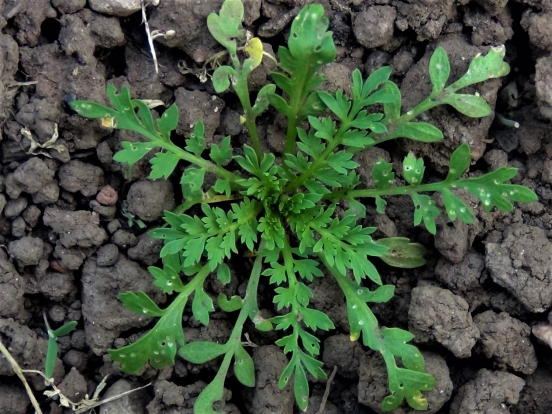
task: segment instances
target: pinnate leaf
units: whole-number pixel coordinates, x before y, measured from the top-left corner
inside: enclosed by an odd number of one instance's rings
[[[233,153],[231,145],[231,139],[229,135],[222,140],[220,147],[216,144],[211,144],[210,158],[218,165],[223,165],[231,158]]]
[[[155,157],[150,160],[150,162],[152,165],[152,170],[150,174],[150,179],[154,180],[158,179],[162,177],[168,179],[178,164],[179,158],[178,156],[172,153],[168,153],[158,152]]]
[[[195,364],[202,364],[214,359],[227,352],[228,348],[227,344],[221,344],[205,341],[197,341],[185,345],[179,349],[178,354],[185,360]]]
[[[184,346],[184,334],[182,328],[182,314],[187,299],[187,295],[181,294],[174,300],[168,308],[164,310],[160,319],[154,327],[137,341],[124,347],[114,350],[109,350],[110,357],[121,364],[121,370],[128,373],[134,373],[143,367],[145,363],[149,360],[151,366],[160,370],[167,365],[174,364],[174,359],[177,349],[177,345]]]
[[[157,146],[157,145],[152,142],[136,142],[132,143],[127,141],[123,141],[120,145],[124,148],[119,151],[113,156],[113,160],[122,163],[126,163],[130,165],[133,165],[146,155],[149,151]]]

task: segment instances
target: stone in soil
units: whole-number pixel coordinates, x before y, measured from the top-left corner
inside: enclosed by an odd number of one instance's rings
[[[548,119],[552,119],[552,56],[545,56],[538,59],[536,65],[535,81],[536,93],[538,100],[541,114]]]
[[[33,194],[33,202],[37,204],[43,204],[47,205],[49,204],[53,204],[57,202],[59,198],[60,190],[58,184],[55,180],[52,180],[37,192]]]
[[[184,88],[178,88],[175,92],[175,104],[180,108],[187,108],[187,111],[179,111],[179,121],[176,132],[182,135],[189,136],[193,130],[193,126],[201,119],[205,127],[205,139],[208,145],[212,144],[215,131],[219,126],[221,114],[225,106],[225,102],[217,96],[201,91],[189,91]]]
[[[455,295],[448,290],[430,286],[425,286],[412,289],[409,313],[409,331],[415,335],[415,342],[424,343],[436,341],[452,352],[458,358],[467,358],[471,356],[471,351],[480,335],[478,329],[473,323],[468,304],[462,297]]]
[[[73,160],[63,165],[58,169],[59,185],[66,190],[72,192],[79,192],[84,196],[88,197],[96,194],[103,184],[104,178],[104,174],[102,169],[91,164],[85,163],[78,160]]]
[[[508,413],[510,407],[518,403],[520,393],[525,385],[525,380],[507,372],[491,371],[482,368],[477,374],[475,378],[464,385],[459,389],[458,393],[454,398],[450,410],[450,414],[496,413]]]
[[[4,209],[4,217],[12,219],[16,217],[27,207],[28,201],[26,197],[21,196],[16,199],[12,199],[8,201]]]
[[[552,394],[550,391],[550,385],[552,382],[552,373],[546,368],[540,367],[532,374],[526,378],[526,385],[522,392],[518,403],[510,409],[512,414],[549,414],[552,410]]]
[[[543,312],[552,305],[552,263],[550,259],[552,255],[552,245],[549,241],[544,230],[538,227],[523,225],[518,225],[507,228],[504,232],[504,240],[500,243],[487,243],[486,248],[486,266],[494,282],[505,288],[513,295],[531,312],[539,313]]]
[[[161,239],[155,239],[151,237],[148,233],[144,233],[138,237],[138,243],[133,247],[129,248],[127,252],[129,258],[143,263],[149,266],[154,265],[159,259],[159,254],[165,242]]]
[[[115,244],[107,244],[100,247],[97,252],[97,262],[98,266],[111,266],[117,262],[119,255],[119,250]]]
[[[394,23],[397,16],[396,8],[389,6],[370,6],[364,11],[358,14],[355,19],[353,25],[353,30],[357,40],[360,44],[366,48],[373,48],[385,45],[392,39],[394,30]]]
[[[30,403],[28,396],[23,387],[7,384],[0,384],[0,412],[4,414],[25,414]]]
[[[13,176],[16,186],[22,191],[32,194],[36,193],[52,180],[55,172],[49,168],[46,163],[37,157],[33,157],[17,167],[13,174]]]
[[[351,341],[348,335],[338,334],[329,337],[324,341],[322,361],[324,362],[325,367],[332,369],[336,365],[340,376],[351,379],[356,379],[358,376],[358,372],[360,357],[365,353],[358,341]]]
[[[89,4],[91,9],[97,12],[120,17],[126,17],[140,10],[141,8],[141,4],[140,0],[89,0]]]
[[[42,239],[33,237],[23,237],[18,240],[10,242],[8,246],[8,250],[11,256],[14,257],[21,266],[26,266],[37,265],[42,257],[44,246]]]
[[[58,387],[65,397],[66,396],[70,401],[77,402],[83,400],[87,392],[87,384],[85,379],[76,368],[72,368],[62,381],[58,386]]]
[[[15,267],[8,259],[7,254],[2,250],[0,250],[0,316],[6,318],[12,317],[21,322],[25,322],[29,318],[29,314],[24,307],[24,300],[23,295],[25,294],[26,282],[25,278],[20,276]]]
[[[488,358],[493,358],[502,366],[524,374],[531,374],[536,370],[538,362],[535,354],[535,350],[531,341],[531,328],[526,324],[510,316],[504,312],[497,314],[491,310],[474,316],[474,322],[480,331],[481,337],[476,349]]]
[[[119,259],[113,266],[105,267],[99,266],[96,259],[90,257],[84,264],[82,275],[82,313],[85,319],[85,328],[88,344],[93,352],[97,355],[102,355],[112,346],[113,342],[122,332],[132,328],[140,328],[150,323],[151,319],[146,315],[139,315],[124,308],[118,298],[119,292],[142,290],[147,294],[158,304],[165,296],[151,284],[151,275],[136,263],[127,259],[124,255],[119,255]]]
[[[173,187],[169,180],[159,180],[153,181],[142,179],[132,184],[127,195],[127,205],[128,211],[145,221],[153,221],[162,217],[164,211],[174,209],[175,203]]]
[[[384,398],[389,394],[387,369],[384,361],[380,354],[376,352],[368,351],[360,358],[358,392],[358,401],[373,410],[378,414],[382,414],[381,405]],[[426,372],[434,376],[436,380],[436,386],[430,391],[422,393],[424,398],[428,400],[428,408],[424,413],[432,414],[438,412],[441,408],[450,398],[452,394],[453,386],[450,376],[449,369],[443,357],[432,352],[421,351],[425,361]],[[410,408],[403,404],[392,412],[399,414],[414,414],[420,412]]]
[[[292,414],[295,400],[293,396],[293,392],[292,387],[288,386],[283,389],[279,389],[278,382],[280,375],[289,362],[279,347],[271,345],[254,348],[252,357],[254,362],[256,383],[253,389],[244,389],[243,392],[248,411],[252,413],[275,414]]]
[[[147,393],[142,392],[133,392],[115,400],[102,405],[100,408],[99,414],[146,414],[145,406],[147,405]],[[103,396],[103,399],[117,396],[136,388],[142,385],[131,382],[126,379],[120,379],[107,389]]]
[[[75,246],[85,247],[100,246],[107,239],[107,235],[104,229],[100,225],[100,220],[97,214],[86,211],[71,211],[63,210],[53,207],[47,207],[44,212],[43,220],[45,225],[51,227],[54,232],[58,234],[61,242],[67,248]]]

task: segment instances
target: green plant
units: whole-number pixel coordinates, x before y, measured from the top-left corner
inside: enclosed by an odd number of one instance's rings
[[[47,378],[52,378],[58,351],[57,338],[68,335],[72,331],[74,330],[77,325],[77,321],[71,321],[66,323],[56,330],[52,330],[49,325],[45,314],[43,314],[44,320],[47,329],[48,337],[48,343],[46,356],[45,363],[45,369],[44,373]]]
[[[157,369],[173,363],[177,353],[189,362],[202,363],[221,356],[223,361],[214,379],[198,397],[193,411],[198,414],[214,414],[213,404],[223,397],[224,381],[232,362],[235,377],[247,387],[255,384],[253,361],[241,343],[244,324],[249,318],[257,329],[287,331],[277,342],[291,358],[278,383],[284,388],[292,377],[297,406],[307,409],[309,391],[307,372],[317,378],[326,378],[319,360],[320,340],[310,332],[335,328],[328,316],[308,306],[312,293],[307,283],[322,275],[324,267],[345,293],[352,341],[362,337],[363,344],[381,353],[387,366],[390,392],[381,405],[384,411],[392,410],[404,401],[419,411],[428,406],[421,392],[434,388],[435,379],[425,372],[423,356],[410,342],[414,335],[399,328],[381,328],[367,303],[390,301],[395,287],[384,285],[370,257],[378,257],[390,265],[407,268],[424,265],[423,247],[404,238],[371,239],[375,228],[363,227],[356,222],[367,214],[361,198],[374,198],[379,213],[385,209],[385,195],[409,194],[415,204],[414,221],[435,234],[439,210],[426,192],[441,192],[448,218],[473,223],[473,214],[454,190],[465,189],[480,199],[487,211],[495,207],[511,212],[514,202],[532,202],[537,196],[527,188],[506,183],[516,174],[516,169],[504,167],[477,178],[460,178],[472,161],[469,146],[463,143],[452,155],[446,180],[423,185],[424,162],[410,153],[404,160],[402,174],[408,185],[395,187],[392,165],[380,159],[371,172],[377,188],[360,189],[353,154],[398,137],[433,143],[442,139],[442,133],[429,123],[413,121],[418,115],[438,105],[447,104],[471,118],[492,114],[487,102],[480,96],[456,93],[464,87],[509,73],[509,66],[503,62],[504,48],[492,48],[486,56],[476,56],[465,75],[447,87],[450,65],[445,51],[438,47],[431,58],[429,69],[433,90],[429,97],[407,112],[401,115],[401,96],[386,67],[377,70],[364,80],[357,69],[352,73],[352,98],[339,91],[334,94],[316,90],[324,79],[316,71],[336,58],[336,50],[321,5],[307,5],[293,21],[288,46],[278,49],[280,71],[272,74],[275,83],[262,88],[252,105],[246,79],[263,58],[260,39],[247,39],[241,25],[244,10],[240,0],[225,0],[219,14],[212,13],[207,21],[211,34],[228,50],[229,64],[217,67],[211,78],[218,93],[233,87],[244,109],[243,120],[253,146],[243,145],[243,155],[234,155],[230,137],[207,150],[202,121],[197,122],[183,149],[170,140],[178,121],[178,108],[172,104],[155,123],[148,107],[140,100],[132,99],[126,87],[118,95],[112,85],[106,90],[114,109],[86,101],[73,101],[70,106],[84,117],[101,118],[115,128],[136,131],[148,138],[148,142],[125,143],[113,159],[132,165],[154,148],[159,150],[152,159],[151,179],[168,178],[181,160],[189,163],[180,179],[185,202],[174,212],[165,212],[166,227],[153,230],[151,236],[166,240],[161,253],[162,267],[148,267],[156,286],[168,294],[177,294],[171,304],[162,310],[144,292],[121,292],[120,299],[129,310],[160,319],[150,331],[133,344],[109,352],[125,372],[134,373],[148,363]],[[197,342],[186,344],[181,324],[185,306],[192,294],[191,310],[195,318],[206,326],[215,307],[202,285],[212,271],[222,283],[230,282],[229,258],[245,251],[257,252],[244,297],[219,295],[216,303],[225,312],[239,311],[233,330],[226,343]],[[274,155],[263,153],[256,127],[256,118],[270,105],[287,116],[289,122],[282,164],[277,163]],[[280,315],[265,320],[260,314],[257,301],[257,290],[262,274],[275,286],[274,304]],[[213,187],[203,190],[206,172],[218,177]],[[349,208],[341,215],[336,214],[336,203],[346,201]],[[368,112],[366,108],[375,105],[384,112]],[[228,200],[222,209],[211,204]],[[240,60],[239,50],[243,50],[250,56]],[[184,214],[195,204],[195,215]],[[300,127],[306,119],[310,130]],[[285,94],[275,94],[278,86]],[[371,291],[364,284],[377,287]]]

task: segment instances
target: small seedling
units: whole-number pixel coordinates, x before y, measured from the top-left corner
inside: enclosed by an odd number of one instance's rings
[[[57,339],[60,337],[65,336],[75,329],[77,322],[73,321],[68,322],[56,330],[52,330],[49,325],[47,318],[45,314],[43,314],[45,324],[47,329],[48,337],[48,343],[45,364],[45,368],[44,372],[47,378],[52,378],[58,351]]]
[[[390,265],[409,269],[424,265],[424,247],[401,237],[373,240],[375,229],[357,223],[366,216],[365,200],[373,199],[379,213],[384,212],[387,195],[409,195],[415,207],[413,222],[436,234],[435,218],[442,213],[427,193],[440,192],[448,218],[472,224],[475,216],[455,191],[463,188],[481,200],[486,211],[496,208],[512,212],[514,202],[534,202],[538,197],[526,187],[507,183],[518,171],[508,166],[478,177],[462,177],[471,164],[471,149],[465,143],[452,153],[447,177],[441,182],[424,183],[425,162],[410,152],[404,160],[401,173],[407,185],[397,186],[391,164],[381,160],[372,169],[375,188],[359,188],[360,182],[353,155],[386,141],[402,137],[423,142],[438,142],[444,137],[436,126],[414,119],[427,110],[446,103],[468,117],[485,117],[493,112],[481,96],[458,93],[464,87],[508,74],[510,68],[503,60],[505,48],[491,48],[486,56],[475,56],[467,73],[447,87],[451,67],[445,49],[437,48],[430,59],[429,73],[433,89],[429,96],[405,114],[401,110],[401,94],[396,84],[390,80],[391,69],[383,66],[364,79],[358,69],[353,72],[351,97],[340,91],[332,94],[317,90],[324,80],[317,70],[336,59],[336,50],[322,5],[306,5],[292,23],[288,46],[278,48],[279,71],[272,73],[274,83],[263,87],[252,104],[248,87],[248,77],[264,56],[259,38],[248,39],[241,25],[244,12],[241,0],[225,0],[219,13],[208,15],[207,26],[214,37],[227,51],[230,64],[217,67],[212,76],[213,86],[219,94],[232,87],[243,106],[242,120],[249,134],[251,145],[243,145],[241,155],[235,155],[229,137],[207,149],[203,123],[199,119],[182,149],[170,140],[178,122],[178,108],[173,103],[156,122],[146,104],[131,97],[129,89],[109,86],[106,92],[114,108],[87,101],[73,101],[70,106],[84,117],[101,119],[113,127],[137,132],[148,138],[147,142],[124,142],[114,160],[132,165],[154,149],[159,150],[151,160],[151,179],[169,178],[179,163],[186,166],[180,180],[185,201],[173,212],[165,212],[166,227],[151,230],[150,235],[166,241],[161,253],[162,267],[148,267],[157,287],[175,299],[163,310],[143,292],[123,292],[119,296],[125,307],[144,316],[160,318],[155,326],[135,343],[108,352],[126,373],[135,373],[148,363],[157,370],[173,363],[176,355],[198,365],[221,356],[220,370],[195,401],[194,414],[213,414],[213,404],[223,397],[224,383],[231,366],[238,381],[251,388],[255,383],[255,372],[252,358],[242,345],[244,323],[249,319],[259,331],[277,330],[284,334],[276,342],[290,358],[278,381],[282,389],[292,380],[298,408],[306,411],[310,394],[307,373],[318,379],[327,377],[319,360],[320,340],[313,334],[335,328],[328,315],[309,306],[313,294],[309,286],[315,277],[333,277],[345,296],[352,341],[361,340],[364,345],[382,354],[387,368],[389,393],[382,403],[382,411],[391,411],[405,401],[415,410],[425,410],[428,404],[422,393],[435,387],[435,378],[425,372],[425,361],[417,348],[409,343],[415,336],[404,329],[381,327],[367,303],[388,302],[394,295],[394,285],[384,285],[371,257],[377,257]],[[216,306],[204,289],[204,281],[213,272],[222,283],[230,282],[230,258],[256,252],[244,297],[219,295],[216,305],[225,312],[238,312],[234,327],[226,343],[200,342],[186,343],[182,323],[184,308],[192,294],[192,316],[206,326]],[[275,154],[263,152],[255,120],[270,105],[289,119],[282,162],[277,162]],[[258,286],[262,276],[275,287],[274,306],[279,315],[265,320],[258,308]],[[218,177],[213,186],[206,189],[206,172]],[[337,214],[337,204],[349,206],[343,214]],[[211,205],[218,201],[227,201],[225,208]]]
[[[131,228],[135,225],[142,229],[146,228],[145,224],[141,219],[137,218],[134,214],[129,211],[128,210],[124,203],[121,209],[121,213],[127,220],[127,224],[129,228]]]

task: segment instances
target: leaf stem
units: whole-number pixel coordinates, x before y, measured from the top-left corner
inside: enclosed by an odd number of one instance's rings
[[[329,142],[326,148],[318,158],[311,164],[310,168],[285,186],[282,191],[284,193],[289,193],[300,187],[302,185],[310,178],[316,174],[324,165],[327,159],[333,152],[336,147],[341,144],[342,137],[348,129],[348,118],[341,125],[331,142]]]
[[[248,90],[247,77],[243,75],[241,69],[236,68],[240,74],[233,87],[239,99],[244,110],[245,123],[244,124],[248,131],[251,140],[252,146],[257,156],[261,160],[263,157],[263,153],[256,125],[256,116],[253,112]]]
[[[324,195],[323,199],[334,201],[341,199],[368,198],[374,198],[378,196],[403,195],[421,192],[433,192],[443,190],[441,189],[449,187],[453,184],[446,181],[440,181],[442,182],[417,185],[412,185],[401,187],[396,187],[385,189],[372,189],[344,190],[336,191]],[[455,182],[457,185],[468,180],[460,180]]]
[[[257,290],[261,274],[263,257],[259,255],[256,257],[246,290],[245,296],[243,300],[243,304],[233,329],[227,342],[230,346],[223,359],[223,361],[213,381],[200,393],[194,405],[194,412],[205,414],[215,414],[218,412],[213,410],[213,404],[217,401],[223,398],[224,382],[230,366],[231,361],[234,356],[238,345],[241,346],[241,338],[244,324],[251,313],[258,313],[257,296]],[[258,249],[261,250],[264,245],[263,241]]]

